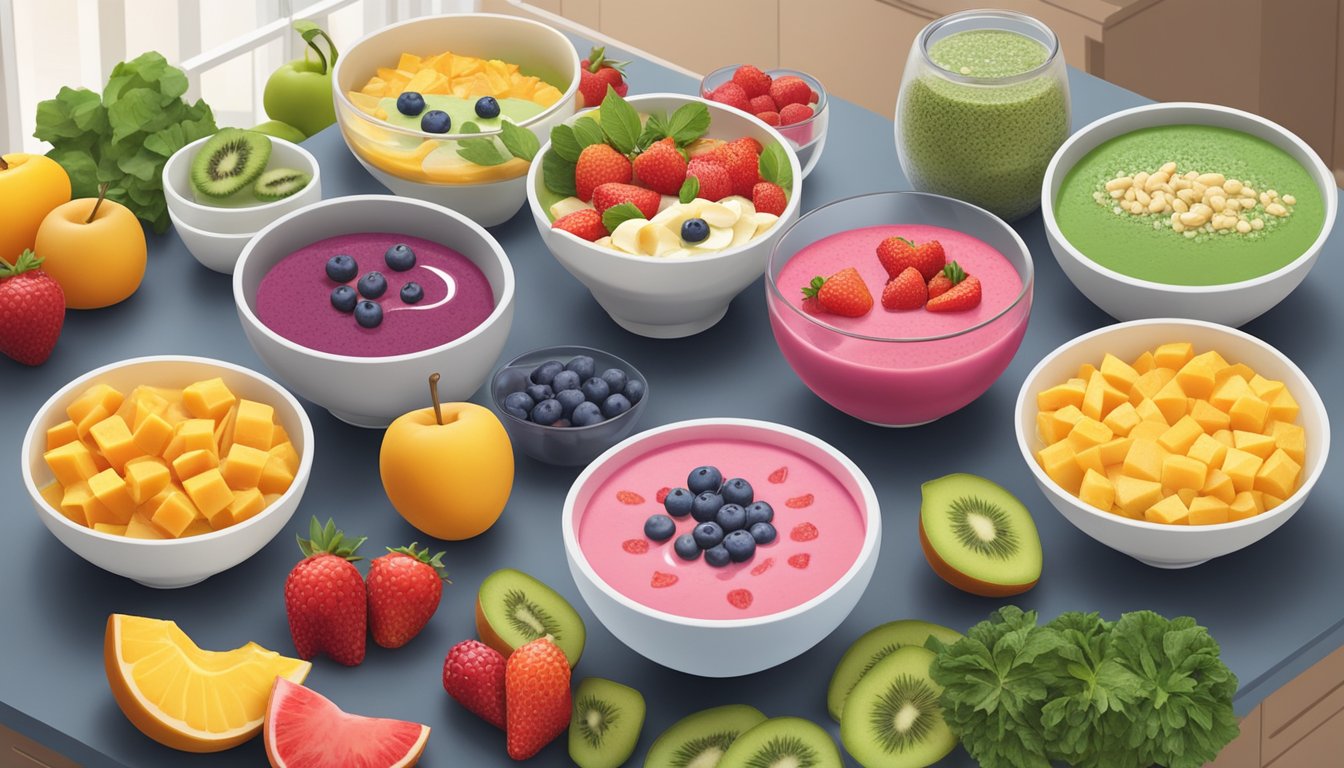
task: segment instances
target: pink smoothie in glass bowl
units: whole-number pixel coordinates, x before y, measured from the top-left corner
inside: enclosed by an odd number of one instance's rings
[[[771,257],[766,295],[773,332],[783,355],[805,384],[826,402],[854,417],[882,426],[912,426],[933,420],[966,406],[990,387],[1011,361],[1025,333],[1031,304],[1032,262],[1024,243],[1008,225],[983,209],[949,198],[917,193],[891,192],[849,198],[815,209],[785,232]],[[881,307],[880,296],[889,277],[875,254],[879,242],[895,234],[916,243],[939,240],[949,263],[954,260],[982,283],[982,302],[972,310],[938,313],[923,309],[890,311]],[[848,267],[858,269],[874,299],[873,309],[857,319],[818,312],[804,305],[802,290],[815,276],[828,276]]]

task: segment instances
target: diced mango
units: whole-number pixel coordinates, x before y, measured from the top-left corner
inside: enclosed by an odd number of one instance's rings
[[[1163,457],[1160,481],[1164,487],[1175,489],[1189,489],[1196,492],[1203,487],[1206,481],[1208,468],[1204,463],[1183,455],[1169,454]]]
[[[176,491],[169,492],[158,506],[151,517],[152,524],[170,538],[178,538],[200,514],[186,494]]]
[[[263,470],[270,456],[267,452],[235,442],[226,458],[220,466],[222,474],[228,486],[235,491],[255,488],[260,481]]]
[[[1229,521],[1229,504],[1221,499],[1205,496],[1199,496],[1192,500],[1188,506],[1188,519],[1190,525],[1207,525],[1224,523]]]
[[[1124,472],[1129,476],[1139,479],[1161,482],[1163,461],[1167,454],[1155,440],[1141,439],[1134,439],[1127,453],[1123,463]]]
[[[1110,511],[1115,499],[1115,490],[1111,482],[1102,474],[1094,470],[1088,469],[1082,480],[1079,493],[1079,499],[1085,503],[1103,511]]]
[[[118,390],[109,385],[100,383],[92,386],[72,402],[66,409],[67,416],[77,424],[86,421],[90,415],[96,411],[101,411],[103,419],[119,410],[125,396]]]
[[[1231,376],[1218,385],[1209,400],[1211,405],[1225,412],[1229,412],[1238,399],[1245,397],[1255,397],[1254,393],[1245,379],[1240,376]]]
[[[1169,382],[1150,399],[1157,406],[1168,424],[1174,424],[1186,413],[1188,406],[1187,396],[1175,380]]]
[[[1072,405],[1081,408],[1086,386],[1085,380],[1076,378],[1039,392],[1037,396],[1037,405],[1039,410],[1057,410],[1067,405]]]
[[[1272,402],[1275,396],[1286,387],[1282,381],[1268,379],[1257,373],[1248,379],[1249,385],[1256,396],[1268,402]]]
[[[229,410],[217,423],[215,433],[217,452],[218,456],[226,456],[233,443],[233,438],[237,409],[236,402]]]
[[[1234,403],[1229,411],[1230,425],[1234,431],[1239,430],[1251,431],[1259,433],[1264,431],[1266,422],[1269,418],[1270,405],[1251,394],[1240,398]]]
[[[1298,425],[1280,421],[1274,421],[1270,433],[1274,440],[1276,447],[1282,450],[1291,458],[1299,464],[1304,464],[1306,443],[1305,438],[1305,430]]]
[[[136,505],[142,504],[168,486],[171,481],[171,475],[167,465],[158,457],[141,457],[126,463],[124,478],[133,500]]]
[[[1291,496],[1296,490],[1302,467],[1282,450],[1276,449],[1263,463],[1255,477],[1253,488],[1267,495],[1272,495],[1282,499]]]
[[[233,492],[228,486],[218,468],[211,468],[183,481],[182,486],[188,497],[196,508],[208,519],[213,520],[216,514],[226,509],[233,499]]]
[[[1261,501],[1248,491],[1238,493],[1229,506],[1229,521],[1235,521],[1250,518],[1264,511]]]
[[[1216,440],[1210,435],[1201,433],[1187,451],[1187,456],[1202,463],[1211,468],[1220,468],[1229,447]]]
[[[1188,516],[1189,511],[1185,503],[1177,496],[1172,495],[1164,498],[1150,507],[1145,512],[1145,519],[1151,522],[1167,524],[1189,524]]]
[[[1061,423],[1055,420],[1055,411],[1039,411],[1036,418],[1037,426],[1037,435],[1044,444],[1050,444],[1066,438],[1071,425]]]
[[[174,427],[157,413],[147,413],[140,418],[132,434],[135,444],[145,455],[162,456],[174,435]]]
[[[233,500],[226,509],[229,519],[229,524],[238,524],[256,515],[266,508],[267,503],[260,491],[254,488],[250,488],[235,493]]]
[[[1106,353],[1103,358],[1102,363],[1099,369],[1102,374],[1111,385],[1121,392],[1128,392],[1132,389],[1140,374],[1130,365],[1112,354]]]
[[[1087,384],[1081,409],[1084,415],[1100,421],[1114,408],[1128,400],[1127,394],[1117,389],[1107,382],[1104,376],[1099,372],[1094,372]]]
[[[1186,363],[1176,374],[1175,379],[1182,389],[1188,396],[1203,399],[1207,398],[1212,394],[1215,384],[1215,379],[1219,370],[1226,367],[1226,363],[1219,358],[1215,358],[1210,355],[1215,353],[1206,353],[1196,356]]]
[[[258,486],[263,494],[282,494],[288,490],[294,479],[294,473],[289,470],[283,457],[277,456],[270,456],[265,465]],[[1081,470],[1078,470],[1076,465],[1071,456],[1068,464],[1072,465],[1081,481]],[[1067,441],[1056,444],[1067,447]]]
[[[1174,380],[1175,372],[1165,368],[1154,368],[1148,372],[1141,374],[1129,392],[1130,401],[1137,406],[1142,399],[1151,399],[1169,383]]]
[[[1165,429],[1168,424],[1166,417],[1158,406],[1150,399],[1145,398],[1137,403],[1132,403],[1135,407],[1136,413],[1140,416],[1141,420],[1160,424]]]
[[[1162,499],[1163,495],[1160,483],[1131,477],[1127,475],[1122,475],[1114,479],[1115,503],[1124,510],[1127,516],[1138,519],[1142,519],[1145,511]]]
[[[176,427],[174,440],[181,439],[181,452],[184,453],[197,450],[205,450],[213,453],[217,451],[217,446],[214,436],[214,421],[210,419],[193,418],[182,422]]]
[[[1273,435],[1264,434],[1242,430],[1233,430],[1234,447],[1253,454],[1266,460],[1277,447]]]
[[[87,527],[89,526],[87,508],[90,502],[95,502],[86,481],[82,481],[64,487],[62,495],[54,507],[60,510],[66,517],[79,524]],[[53,483],[58,490],[62,489],[60,483]]]
[[[220,465],[218,457],[212,450],[205,450],[200,449],[185,452],[172,461],[173,473],[179,482],[184,483],[189,479]]]
[[[292,475],[296,475],[302,459],[293,444],[286,440],[286,441],[274,444],[267,452],[272,456],[276,456],[280,457]]]
[[[217,421],[227,414],[237,401],[236,397],[221,378],[215,378],[196,382],[184,388],[182,392],[182,400],[189,413],[195,418]]]
[[[124,535],[131,538],[144,539],[163,539],[164,535],[155,527],[150,523],[149,519],[137,511],[132,517],[128,524]]]
[[[82,440],[89,435],[90,431],[96,424],[113,415],[114,411],[109,411],[105,406],[99,403],[86,413],[83,418],[75,421],[77,434]]]
[[[1132,403],[1127,402],[1121,404],[1111,411],[1103,421],[1106,426],[1110,428],[1116,436],[1125,436],[1143,420]]]
[[[1144,374],[1156,367],[1155,359],[1152,351],[1145,351],[1138,356],[1131,365],[1139,375]]]
[[[93,454],[83,442],[74,441],[45,452],[44,459],[58,482],[63,486],[70,486],[95,475],[99,470],[94,461]]]
[[[1256,375],[1255,371],[1243,363],[1231,364],[1224,363],[1225,367],[1217,373],[1217,383],[1221,384],[1224,380],[1233,376],[1239,376],[1248,382]]]
[[[94,425],[89,432],[100,452],[112,468],[121,473],[127,461],[146,454],[135,443],[128,425],[120,416],[113,415]]]
[[[272,435],[270,444],[272,448],[286,442],[291,442],[289,436],[284,427],[277,423],[273,427]]]
[[[134,389],[128,399],[134,403],[133,419],[129,422],[133,432],[138,429],[143,420],[152,415],[162,417],[169,405],[169,401],[155,390],[145,386],[141,386]]]
[[[1189,415],[1183,416],[1164,432],[1158,439],[1158,443],[1166,450],[1172,453],[1185,455],[1198,437],[1204,435],[1204,429]]]
[[[89,519],[89,524],[93,525],[99,522],[106,522],[122,525],[127,523],[136,506],[126,482],[115,470],[109,468],[87,479],[89,490],[107,512],[110,519]]]
[[[1230,478],[1235,489],[1239,492],[1252,490],[1254,486],[1256,477],[1264,461],[1253,454],[1234,448],[1229,448],[1221,468]]]
[[[1214,439],[1230,447],[1235,447],[1235,442],[1232,431],[1229,429],[1223,429],[1215,432],[1212,435]]]
[[[1198,495],[1197,489],[1191,488],[1181,488],[1176,491],[1175,495],[1188,507],[1190,504]]]
[[[1211,434],[1221,429],[1228,429],[1230,425],[1230,417],[1223,411],[1215,407],[1205,400],[1196,400],[1189,414],[1200,426],[1206,432]]]
[[[1220,469],[1210,469],[1204,485],[1200,490],[1200,495],[1209,496],[1220,499],[1229,504],[1233,501],[1237,494],[1229,476]]]
[[[1276,421],[1295,422],[1300,412],[1300,406],[1286,387],[1275,395],[1274,399],[1270,402],[1269,417]]]
[[[1285,499],[1273,495],[1265,492],[1262,496],[1262,503],[1265,511],[1267,512],[1276,508],[1284,503]]]
[[[128,526],[109,523],[100,522],[93,525],[92,528],[96,531],[113,535],[124,536]]]
[[[1178,370],[1194,357],[1194,349],[1193,344],[1186,342],[1174,342],[1164,344],[1155,349],[1153,353],[1155,364],[1159,367],[1167,368],[1173,371]]]
[[[79,439],[79,435],[74,421],[67,420],[50,428],[46,432],[46,442],[45,449],[48,451]]]
[[[237,413],[235,418],[233,442],[265,451],[270,448],[270,441],[273,431],[274,410],[272,406],[249,400],[243,399],[238,402]]]
[[[1163,421],[1149,421],[1145,420],[1131,430],[1127,437],[1134,439],[1143,439],[1155,441],[1169,429]]]
[[[1082,450],[1094,445],[1098,445],[1111,439],[1113,434],[1109,428],[1094,418],[1084,417],[1075,424],[1069,434],[1068,439],[1073,444],[1075,451]]]

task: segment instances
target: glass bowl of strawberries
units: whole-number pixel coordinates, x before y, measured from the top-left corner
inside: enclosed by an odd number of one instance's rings
[[[773,127],[790,142],[798,157],[805,178],[816,165],[824,148],[829,115],[826,90],[816,78],[804,72],[782,68],[764,70],[749,64],[723,66],[706,75],[700,83],[700,95],[709,100],[725,104],[749,113]]]

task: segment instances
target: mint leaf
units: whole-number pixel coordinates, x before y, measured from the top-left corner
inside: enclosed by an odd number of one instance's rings
[[[502,153],[491,138],[459,139],[457,154],[468,161],[477,165],[486,166],[500,165],[511,159]]]
[[[575,121],[572,127],[580,150],[594,144],[606,143],[606,138],[601,127],[596,120],[590,117],[584,117]]]
[[[547,189],[559,195],[568,196],[574,196],[577,192],[575,181],[576,166],[573,162],[566,160],[553,150],[547,152],[542,159],[543,182]]]
[[[666,135],[672,137],[679,146],[684,146],[701,137],[708,130],[711,120],[708,108],[701,102],[690,102],[681,106],[672,114],[666,130]]]
[[[458,129],[458,132],[462,134],[477,134],[481,132],[480,127],[475,122],[467,121],[462,124]]]
[[[582,149],[577,139],[573,128],[569,125],[561,124],[553,127],[550,134],[551,152],[558,154],[562,158],[570,162],[577,162]]]
[[[631,219],[645,219],[644,214],[632,203],[626,202],[608,208],[602,215],[603,226],[610,232],[614,232],[621,223]]]
[[[688,175],[679,191],[678,199],[681,203],[687,204],[693,201],[699,193],[700,185],[697,177]]]
[[[793,181],[792,169],[787,152],[783,147],[776,143],[772,143],[764,148],[758,162],[759,172],[762,178],[781,187],[787,194],[791,193]]]
[[[637,149],[641,151],[667,136],[667,127],[666,116],[660,112],[649,113],[637,142]]]
[[[611,145],[623,154],[629,154],[636,149],[642,129],[638,114],[634,108],[617,94],[612,86],[608,85],[607,92],[599,109],[602,131]]]
[[[501,123],[501,133],[500,138],[505,147],[513,156],[526,161],[531,162],[540,148],[540,142],[536,136],[531,130],[520,127],[510,121],[506,120]]]

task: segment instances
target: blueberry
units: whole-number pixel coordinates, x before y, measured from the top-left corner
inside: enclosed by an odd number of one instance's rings
[[[643,381],[635,379],[630,379],[626,385],[623,393],[632,405],[641,401],[645,393],[646,387]]]
[[[604,371],[599,377],[607,383],[611,393],[622,393],[627,382],[627,375],[623,370],[616,368],[611,368]]]
[[[439,110],[431,110],[424,113],[421,119],[421,130],[425,132],[442,134],[448,132],[451,126],[451,120],[449,116],[446,112]]]
[[[718,493],[711,491],[706,491],[697,495],[692,501],[691,513],[695,520],[702,522],[713,520],[723,505],[723,499]]]
[[[731,557],[727,549],[721,545],[710,548],[704,552],[705,562],[711,566],[717,568],[721,568],[726,566],[731,562]]]
[[[580,386],[581,380],[578,374],[572,371],[562,370],[555,375],[551,382],[552,388],[557,392],[565,390],[579,390]]]
[[[360,326],[371,329],[380,325],[383,319],[383,311],[380,305],[373,301],[365,300],[357,303],[354,310],[355,319]]]
[[[696,543],[693,534],[688,533],[677,537],[674,543],[674,550],[678,557],[684,560],[693,561],[700,557],[702,550]]]
[[[757,544],[764,545],[774,541],[777,536],[777,532],[773,525],[767,522],[758,522],[751,525],[749,529],[750,534]]]
[[[551,384],[556,374],[565,369],[559,361],[550,360],[543,363],[536,367],[530,374],[530,379],[534,384],[549,385]]]
[[[376,299],[383,295],[386,291],[388,286],[386,278],[381,272],[375,271],[370,271],[361,277],[357,285],[359,293],[364,297],[370,299]]]
[[[536,402],[554,398],[554,393],[551,387],[547,385],[539,385],[535,384],[525,388],[525,392]]]
[[[400,292],[400,297],[403,302],[407,304],[416,304],[424,298],[424,292],[422,287],[416,282],[408,282],[401,287]]]
[[[478,117],[485,119],[492,119],[498,117],[501,111],[498,101],[494,97],[487,96],[479,98],[475,105],[475,112]]]
[[[416,265],[416,257],[414,251],[407,245],[403,243],[398,243],[389,248],[385,253],[385,261],[388,267],[394,271],[408,271]]]
[[[718,524],[712,521],[702,522],[695,527],[692,532],[696,543],[703,549],[707,549],[716,546],[722,542],[724,538],[724,532]]]
[[[555,393],[555,399],[562,405],[564,418],[571,418],[575,410],[579,404],[586,402],[581,392],[576,389],[563,389]]]
[[[744,530],[738,530],[729,533],[724,537],[723,545],[728,551],[731,558],[734,562],[743,562],[754,556],[757,544],[751,533]]]
[[[333,289],[330,296],[330,300],[333,307],[342,312],[353,312],[358,301],[358,296],[356,291],[351,287],[347,285],[340,285]]]
[[[753,489],[747,481],[741,478],[733,478],[726,481],[720,490],[726,502],[745,506],[750,504],[754,501]]]
[[[661,514],[654,514],[647,519],[644,526],[644,533],[646,537],[658,542],[663,542],[675,535],[676,527],[675,522],[668,516]]]
[[[577,427],[584,427],[593,425],[602,422],[603,418],[597,405],[586,401],[576,406],[570,418],[573,425]]]
[[[503,407],[505,411],[518,418],[526,420],[535,404],[535,401],[525,392],[518,391],[510,393],[504,398]]]
[[[746,527],[746,513],[743,507],[735,503],[725,503],[716,514],[715,520],[725,532],[735,531]]]
[[[613,394],[603,401],[601,408],[603,415],[608,418],[614,418],[630,410],[632,406],[629,400],[622,394]]]
[[[566,370],[572,371],[578,375],[581,381],[586,380],[593,377],[595,373],[595,362],[592,357],[584,355],[571,359],[565,366]]]
[[[675,488],[670,490],[664,500],[664,507],[668,514],[680,518],[690,514],[694,500],[694,496],[687,488]]]
[[[764,501],[756,501],[746,506],[747,522],[748,527],[758,523],[768,523],[772,522],[774,514],[773,509],[769,503]]]
[[[398,96],[396,106],[398,111],[404,115],[411,117],[419,115],[425,108],[426,104],[422,94],[412,91],[405,91]]]
[[[345,283],[355,278],[358,273],[358,265],[354,258],[347,254],[338,254],[331,257],[326,263],[325,270],[328,277],[334,281],[341,283]]]
[[[561,419],[563,409],[560,403],[554,399],[545,399],[538,403],[532,410],[530,415],[532,422],[545,426],[554,425],[557,421]]]
[[[681,238],[688,243],[697,243],[703,241],[708,237],[710,229],[706,221],[701,218],[692,218],[684,221],[681,230]]]
[[[707,491],[718,491],[722,483],[722,473],[714,466],[701,466],[692,471],[688,477],[687,486],[691,491],[698,494]]]
[[[582,384],[581,388],[586,398],[590,401],[596,403],[600,403],[606,400],[610,393],[609,387],[603,379],[593,377],[588,379]]]

